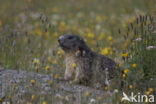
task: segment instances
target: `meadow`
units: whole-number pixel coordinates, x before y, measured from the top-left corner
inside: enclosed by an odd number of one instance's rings
[[[19,71],[24,70],[28,72],[32,72],[47,75],[51,75],[54,77],[46,83],[52,84],[52,93],[46,94],[38,93],[37,79],[29,77],[27,78],[27,82],[29,91],[27,95],[23,96],[24,99],[22,104],[94,104],[134,104],[131,102],[121,102],[122,93],[123,91],[127,93],[134,92],[149,95],[156,95],[156,23],[156,0],[60,0],[0,0],[0,67],[7,69],[11,69]],[[66,34],[76,34],[81,36],[92,50],[96,52],[109,57],[116,61],[119,67],[123,69],[121,75],[115,80],[124,82],[124,86],[121,88],[120,84],[114,85],[117,88],[113,89],[116,93],[111,97],[107,98],[107,97],[92,95],[91,92],[83,92],[80,94],[82,99],[78,102],[72,98],[66,99],[66,96],[71,95],[61,95],[61,97],[55,98],[57,91],[55,89],[58,82],[52,79],[58,79],[59,77],[63,77],[65,68],[64,57],[64,51],[59,46],[57,41],[59,36],[63,35]],[[16,96],[16,90],[12,93],[7,92],[5,101],[10,99],[16,104],[13,98]],[[106,86],[104,91],[108,92],[110,87]],[[0,104],[3,100],[0,95]],[[149,103],[148,101],[144,101],[145,104]],[[92,96],[95,97],[93,102]],[[0,87],[3,87],[1,82]]]

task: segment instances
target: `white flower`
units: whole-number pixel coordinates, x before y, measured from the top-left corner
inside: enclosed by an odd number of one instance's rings
[[[118,91],[116,88],[113,92],[114,94],[119,92]]]
[[[136,38],[135,41],[141,41],[143,39],[141,38]]]
[[[96,102],[96,100],[92,98],[91,97],[89,104],[97,103]]]
[[[156,46],[149,46],[145,48],[148,50],[150,50],[156,48]]]

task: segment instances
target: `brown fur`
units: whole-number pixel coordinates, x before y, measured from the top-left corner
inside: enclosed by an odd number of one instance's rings
[[[115,62],[111,59],[107,57],[96,53],[90,50],[81,37],[80,37],[76,35],[66,35],[59,37],[59,41],[58,39],[60,45],[65,52],[65,56],[66,68],[65,72],[64,79],[67,80],[73,81],[73,83],[77,83],[85,85],[88,85],[96,87],[101,87],[101,85],[106,85],[106,80],[108,80],[114,77],[116,73],[117,66]],[[74,69],[73,65],[75,62],[76,66]]]

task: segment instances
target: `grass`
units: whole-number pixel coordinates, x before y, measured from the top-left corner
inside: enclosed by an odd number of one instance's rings
[[[140,91],[143,93],[152,94],[155,92],[149,89],[156,89],[155,79],[156,71],[155,59],[156,55],[156,49],[148,46],[155,46],[156,42],[155,37],[155,22],[156,22],[154,13],[156,12],[155,6],[156,0],[91,0],[93,1],[86,0],[80,1],[72,0],[68,0],[68,2],[65,0],[60,1],[56,0],[16,0],[12,1],[8,0],[1,0],[0,7],[0,66],[4,67],[7,69],[24,70],[38,72],[36,73],[52,74],[56,77],[63,77],[65,66],[64,62],[62,60],[64,59],[63,52],[58,45],[57,40],[59,36],[68,33],[81,35],[85,40],[86,42],[94,51],[112,58],[124,69],[122,75],[123,79],[119,78],[119,81],[123,80],[125,84],[123,91],[127,92],[136,91],[136,92]],[[43,95],[39,95],[39,101],[30,101],[33,91],[29,93],[28,97],[28,101],[34,103],[42,103],[42,97],[47,99],[44,99],[48,104],[52,102],[55,103],[55,100],[51,101],[50,98]],[[119,97],[123,93],[119,93],[115,99],[111,98],[114,103],[119,102]],[[82,96],[84,104],[88,101]],[[70,103],[74,103],[71,100]],[[101,104],[102,102],[97,103]]]

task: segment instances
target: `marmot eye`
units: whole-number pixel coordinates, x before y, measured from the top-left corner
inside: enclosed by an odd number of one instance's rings
[[[68,38],[68,39],[72,39],[74,37],[71,36],[69,37]]]

